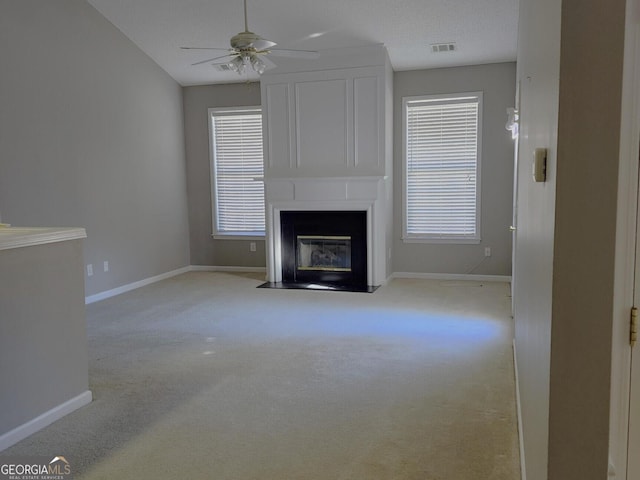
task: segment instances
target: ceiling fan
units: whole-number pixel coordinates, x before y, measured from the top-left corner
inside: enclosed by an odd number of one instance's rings
[[[307,59],[314,59],[318,57],[318,51],[275,49],[276,43],[248,30],[247,11],[247,4],[244,0],[244,14],[245,30],[231,37],[230,42],[231,49],[204,47],[179,47],[184,50],[223,50],[230,53],[197,62],[191,65],[198,65],[208,63],[215,65],[225,65],[233,71],[239,74],[243,74],[249,65],[258,75],[277,65],[265,55]]]

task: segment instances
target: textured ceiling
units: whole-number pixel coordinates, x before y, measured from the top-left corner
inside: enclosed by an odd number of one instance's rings
[[[518,0],[394,0],[247,0],[249,30],[278,43],[278,48],[316,50],[383,43],[387,48],[395,71],[511,61],[516,59]],[[217,52],[180,50],[179,46],[200,46],[228,48],[229,38],[244,29],[242,0],[87,0],[101,13],[182,85],[191,85],[247,81],[247,75],[241,77],[232,72],[221,72],[208,64],[192,66],[195,62],[215,56]],[[457,52],[432,54],[430,43],[456,42]],[[278,64],[278,58],[271,59]]]

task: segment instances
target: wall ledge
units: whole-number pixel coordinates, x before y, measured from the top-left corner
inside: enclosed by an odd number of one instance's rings
[[[0,250],[18,248],[78,239],[83,239],[87,237],[86,232],[84,228],[59,228],[37,227],[0,227]]]

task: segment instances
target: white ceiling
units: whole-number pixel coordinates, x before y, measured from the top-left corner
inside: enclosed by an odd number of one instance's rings
[[[383,43],[387,47],[392,65],[395,71],[511,61],[516,59],[518,0],[247,0],[249,30],[278,43],[278,48],[316,50]],[[228,48],[230,37],[244,29],[243,0],[86,0],[92,5],[183,86],[247,81],[247,77],[231,72],[221,72],[208,64],[192,66],[195,62],[216,56],[218,52],[181,50],[179,46],[202,46]],[[457,52],[432,54],[430,44],[456,42]]]

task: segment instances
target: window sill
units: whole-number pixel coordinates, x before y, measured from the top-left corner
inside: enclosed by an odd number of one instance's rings
[[[463,245],[474,244],[481,244],[481,238],[437,238],[415,237],[403,237],[402,239],[403,243],[413,243],[436,244],[459,244]]]
[[[211,238],[218,240],[247,240],[245,241],[265,240],[265,235],[247,234],[248,235],[238,234],[211,234]]]

